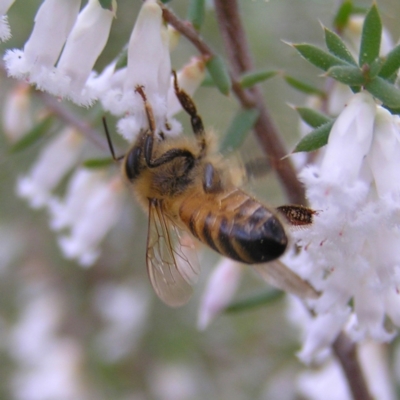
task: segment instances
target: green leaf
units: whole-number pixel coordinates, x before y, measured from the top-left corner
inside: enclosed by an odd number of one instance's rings
[[[219,148],[223,154],[230,152],[239,148],[246,136],[248,132],[254,125],[257,120],[260,112],[256,109],[247,109],[241,111],[235,116],[230,125]]]
[[[118,56],[115,68],[115,70],[118,70],[126,67],[127,65],[127,56],[128,50],[126,46],[120,53]]]
[[[228,313],[239,312],[250,310],[260,306],[269,305],[274,303],[284,297],[284,292],[280,290],[275,289],[271,289],[266,292],[258,294],[248,298],[231,303],[224,311]]]
[[[247,73],[241,76],[240,80],[240,84],[242,88],[249,88],[257,84],[277,75],[279,71],[269,70],[265,70],[261,71],[258,71]]]
[[[304,152],[314,151],[327,144],[329,136],[334,120],[332,120],[322,125],[315,129],[303,138],[302,138],[293,151],[293,153],[306,151]]]
[[[345,65],[350,65],[338,57],[326,52],[318,47],[313,45],[307,44],[294,44],[293,47],[308,61],[317,67],[325,71],[334,66]]]
[[[371,94],[377,98],[382,101],[385,106],[395,109],[400,108],[400,90],[390,83],[380,77],[377,77],[365,85],[365,87]]]
[[[367,75],[369,79],[370,80],[376,77],[380,72],[385,61],[383,58],[379,57],[373,61],[369,66],[368,71],[368,75]]]
[[[359,60],[359,64],[361,67],[365,64],[369,64],[379,57],[380,44],[381,40],[382,29],[382,25],[379,13],[376,4],[373,4],[366,16],[363,26],[360,49]]]
[[[117,8],[117,0],[98,0],[102,8],[110,11],[114,14],[114,18]]]
[[[389,78],[394,74],[395,74],[400,67],[400,44],[399,44],[387,54],[384,60],[384,62],[379,73],[379,77],[380,76],[383,78]]]
[[[362,72],[358,67],[350,66],[336,66],[331,68],[327,71],[326,75],[338,81],[347,85],[354,86],[362,85],[366,82],[366,78],[364,76]]]
[[[36,125],[26,134],[18,141],[11,146],[10,151],[12,153],[16,153],[26,149],[35,143],[43,136],[49,131],[53,124],[54,120],[53,115],[49,115],[41,121]]]
[[[343,30],[346,27],[353,10],[353,5],[351,0],[347,0],[342,3],[337,12],[334,18],[334,20],[333,24],[339,32]]]
[[[285,74],[284,78],[287,83],[294,88],[299,91],[305,93],[309,95],[317,95],[323,97],[325,97],[325,92],[320,89],[313,86],[309,84],[303,82],[295,78]]]
[[[100,4],[103,9],[112,10],[112,0],[98,0]]]
[[[198,31],[199,31],[202,25],[203,25],[205,13],[205,0],[190,0],[189,2],[187,20],[191,22],[194,28]]]
[[[214,87],[216,86],[211,76],[207,70],[204,78],[201,84],[201,86],[206,87]]]
[[[94,169],[103,168],[115,163],[114,159],[111,157],[107,157],[109,158],[94,159],[90,159],[86,160],[83,162],[83,166],[90,169]]]
[[[207,69],[211,76],[215,84],[222,94],[227,95],[229,94],[231,87],[231,80],[227,69],[225,64],[223,60],[220,56],[216,55],[207,61],[206,65]]]
[[[316,128],[328,122],[332,121],[332,118],[327,115],[320,112],[314,109],[306,107],[295,107],[295,109],[298,113],[303,121],[313,128]]]
[[[357,66],[357,64],[352,55],[345,44],[339,36],[335,33],[324,27],[325,35],[325,40],[328,50],[334,55],[345,61],[350,64]]]

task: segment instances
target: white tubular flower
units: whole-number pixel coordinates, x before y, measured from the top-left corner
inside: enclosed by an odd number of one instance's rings
[[[299,374],[296,383],[300,398],[304,398],[310,400],[318,400],[322,399],[327,400],[350,400],[353,398],[349,389],[345,376],[341,367],[337,361],[329,361],[319,369],[315,370],[308,370]]]
[[[11,36],[10,28],[8,22],[8,20],[6,14],[8,10],[14,2],[16,0],[0,0],[0,41],[7,41]]]
[[[59,244],[65,256],[71,259],[75,259],[83,266],[90,266],[96,261],[100,254],[99,245],[105,236],[118,220],[122,208],[123,190],[123,185],[119,177],[108,180],[104,179],[101,184],[97,181],[90,192],[86,190],[82,197],[74,199],[70,198],[66,200],[66,204],[73,204],[77,207],[79,200],[81,203],[81,207],[75,210],[78,219],[69,219],[70,235],[60,235],[59,240]],[[95,180],[99,179],[96,172],[92,172]],[[74,195],[78,194],[75,190]],[[63,209],[59,207],[59,211]]]
[[[73,28],[67,40],[59,61],[57,65],[57,80],[61,78],[65,81],[57,87],[49,86],[46,81],[38,83],[39,88],[47,90],[56,95],[66,96],[70,98],[78,104],[89,105],[93,100],[93,94],[88,92],[88,88],[84,88],[95,62],[105,46],[109,35],[114,12],[102,8],[98,0],[90,0],[85,8],[81,11]]]
[[[138,346],[145,330],[148,317],[151,297],[148,290],[148,286],[136,281],[137,282],[124,282],[123,284],[109,283],[103,284],[96,287],[94,295],[94,306],[98,314],[104,323],[104,327],[97,335],[95,341],[96,353],[107,362],[114,363],[129,356]]]
[[[104,107],[115,115],[126,115],[128,116],[119,122],[118,129],[122,135],[131,141],[140,130],[148,128],[148,123],[141,98],[135,91],[136,86],[143,85],[149,102],[152,106],[158,128],[164,128],[167,114],[167,96],[170,83],[171,66],[168,43],[168,33],[162,22],[162,11],[156,0],[147,0],[143,5],[136,21],[128,46],[128,62],[126,68],[116,72],[117,78],[109,80],[111,86],[107,89],[103,86],[99,95]],[[92,84],[96,84],[95,80]]]
[[[7,96],[3,109],[3,126],[4,132],[11,142],[16,142],[26,134],[30,129],[33,123],[30,112],[31,107],[29,92],[30,86],[24,83],[15,86]]]
[[[365,92],[361,92],[353,96],[349,101],[347,106],[339,116],[335,122],[330,133],[325,155],[321,167],[321,177],[334,181],[355,181],[359,175],[362,163],[371,145],[376,105],[372,96]]]
[[[303,247],[302,259],[307,266],[298,271],[304,279],[309,280],[322,294],[312,305],[317,316],[310,330],[301,354],[304,359],[309,360],[335,339],[335,334],[345,327],[354,340],[361,340],[368,336],[379,341],[390,341],[396,332],[385,330],[385,317],[391,318],[393,323],[400,327],[400,293],[400,254],[398,250],[400,245],[400,184],[397,176],[400,166],[400,129],[399,118],[376,104],[369,93],[359,93],[354,95],[333,126],[320,167],[305,167],[300,176],[307,188],[307,194],[312,208],[318,211],[310,229],[298,230],[292,233]],[[318,323],[327,317],[339,329],[334,329],[327,323]],[[351,317],[346,319],[349,302],[353,303]],[[292,268],[297,265],[293,260]]]
[[[101,187],[105,176],[100,172],[95,173],[95,172],[85,169],[78,169],[71,178],[68,185],[66,196],[64,201],[54,198],[50,199],[48,206],[51,218],[50,223],[50,227],[55,230],[60,230],[69,226],[72,225],[75,220],[79,220],[82,216],[84,211],[83,204],[89,200],[94,192]]]
[[[210,277],[201,302],[198,318],[198,328],[204,330],[221,312],[231,301],[236,291],[240,281],[242,269],[241,264],[226,258],[224,258],[216,267]]]
[[[373,174],[376,187],[379,196],[383,198],[392,193],[400,194],[400,182],[399,178],[400,164],[399,153],[400,155],[400,117],[391,115],[389,111],[379,107],[375,121],[375,131],[374,140],[372,144],[371,150],[368,156],[368,161]]]
[[[26,43],[23,51],[15,49],[7,51],[4,59],[6,63],[6,67],[9,75],[19,79],[27,79],[32,83],[36,83],[36,80],[42,75],[49,77],[64,45],[66,39],[71,30],[79,11],[80,4],[80,0],[45,0],[37,12],[35,19],[35,25],[30,37]]]
[[[82,136],[72,128],[66,128],[58,135],[42,150],[37,161],[28,175],[19,178],[17,184],[17,194],[20,196],[29,200],[31,207],[38,208],[45,206],[51,198],[51,192],[65,175],[76,163],[81,153],[83,142]]]
[[[57,96],[68,98],[80,105],[89,106],[95,99],[95,93],[86,84],[95,62],[105,45],[108,37],[114,12],[102,8],[97,0],[90,0],[77,18],[81,0],[46,0],[39,9],[35,19],[35,26],[31,36],[24,47],[24,51],[16,50],[9,50],[4,57],[9,75],[21,79],[26,79],[40,89]]]

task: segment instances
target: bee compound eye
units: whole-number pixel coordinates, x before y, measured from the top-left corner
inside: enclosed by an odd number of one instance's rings
[[[139,175],[140,169],[140,159],[142,152],[140,147],[133,147],[129,152],[125,160],[125,172],[129,180],[132,181]]]

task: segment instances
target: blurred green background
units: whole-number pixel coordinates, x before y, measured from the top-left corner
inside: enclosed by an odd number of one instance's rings
[[[15,183],[18,176],[27,172],[47,139],[17,154],[9,155],[9,144],[2,134],[0,156],[0,399],[49,400],[119,399],[124,400],[196,400],[295,399],[310,398],[298,392],[297,378],[306,368],[295,358],[301,344],[301,333],[286,319],[287,301],[283,298],[269,305],[245,312],[221,315],[204,333],[197,330],[196,325],[200,299],[208,276],[218,261],[218,256],[206,249],[201,250],[200,258],[203,269],[201,279],[189,304],[180,309],[170,309],[157,299],[150,286],[145,267],[146,217],[129,196],[119,221],[102,246],[102,255],[96,265],[87,270],[63,258],[48,224],[46,212],[29,209],[27,203],[15,196]],[[241,0],[240,6],[256,68],[280,69],[322,87],[320,71],[311,67],[285,42],[309,42],[323,46],[322,24],[330,27],[339,2],[327,0]],[[298,118],[288,104],[304,105],[305,96],[292,89],[278,76],[261,85],[267,104],[289,150],[298,138]],[[233,95],[225,97],[213,88],[201,87],[195,95],[195,101],[206,125],[223,134],[239,107]],[[99,71],[117,55],[129,38],[141,1],[119,0],[117,14],[107,46],[95,67]],[[32,28],[34,15],[41,1],[35,0],[25,1],[17,0],[9,12],[9,20],[13,36],[1,49],[22,48]],[[400,3],[396,0],[377,0],[383,20],[396,42],[400,34]],[[201,32],[205,40],[223,56],[224,51],[213,10],[209,6]],[[252,271],[245,271],[237,298],[244,298],[269,289]],[[179,69],[197,51],[183,37],[171,56],[174,69]],[[276,205],[286,202],[272,173],[263,183],[264,201]],[[93,120],[94,111],[79,108],[66,102],[66,106],[101,130],[99,117]],[[1,73],[2,107],[15,82]],[[185,18],[188,0],[173,0],[169,4],[178,15]],[[256,148],[256,142],[250,136],[246,143],[247,148]],[[101,150],[91,149],[98,156],[109,156]],[[40,110],[40,100],[33,95],[32,100]],[[371,1],[359,1],[359,5],[370,6]]]

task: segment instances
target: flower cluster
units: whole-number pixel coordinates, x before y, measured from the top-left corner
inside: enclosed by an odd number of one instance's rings
[[[310,282],[322,293],[319,299],[311,303],[317,317],[311,322],[307,339],[300,355],[307,361],[332,342],[344,326],[357,341],[368,336],[383,342],[391,339],[395,333],[385,327],[386,316],[396,325],[400,327],[399,308],[400,304],[399,285],[400,254],[397,249],[400,244],[400,186],[396,175],[400,165],[400,118],[378,105],[368,92],[360,92],[352,97],[333,125],[325,152],[319,165],[308,166],[301,172],[300,177],[306,186],[311,207],[317,211],[312,228],[294,231],[294,235],[303,248],[302,256],[286,260],[293,269]]]
[[[118,131],[131,142],[140,130],[149,128],[141,97],[134,91],[137,85],[143,86],[154,111],[156,126],[168,134],[180,132],[180,124],[171,117],[181,109],[172,88],[171,65],[169,50],[170,30],[164,25],[161,9],[156,0],[147,0],[143,5],[133,29],[127,50],[127,65],[121,68],[116,59],[98,75],[93,69],[95,62],[105,46],[116,10],[116,3],[112,3],[111,10],[103,8],[97,0],[92,0],[80,11],[80,0],[67,1],[45,0],[37,12],[34,28],[23,49],[8,50],[4,58],[7,71],[9,75],[34,85],[39,89],[60,97],[69,99],[79,105],[89,106],[98,99],[104,108],[118,117]],[[27,199],[33,208],[47,208],[50,216],[50,226],[59,233],[58,243],[66,257],[75,259],[82,265],[92,265],[100,255],[99,244],[121,215],[124,192],[120,178],[107,175],[104,171],[89,170],[80,166],[87,143],[80,132],[72,128],[64,128],[46,144],[30,172],[18,179],[17,194]],[[4,113],[4,127],[13,142],[17,141],[34,123],[30,114],[26,84],[11,94]],[[204,77],[204,59],[194,59],[177,72],[181,87],[192,95]],[[55,195],[62,181],[67,178],[68,182],[64,198]],[[0,2],[3,16],[12,2]]]

